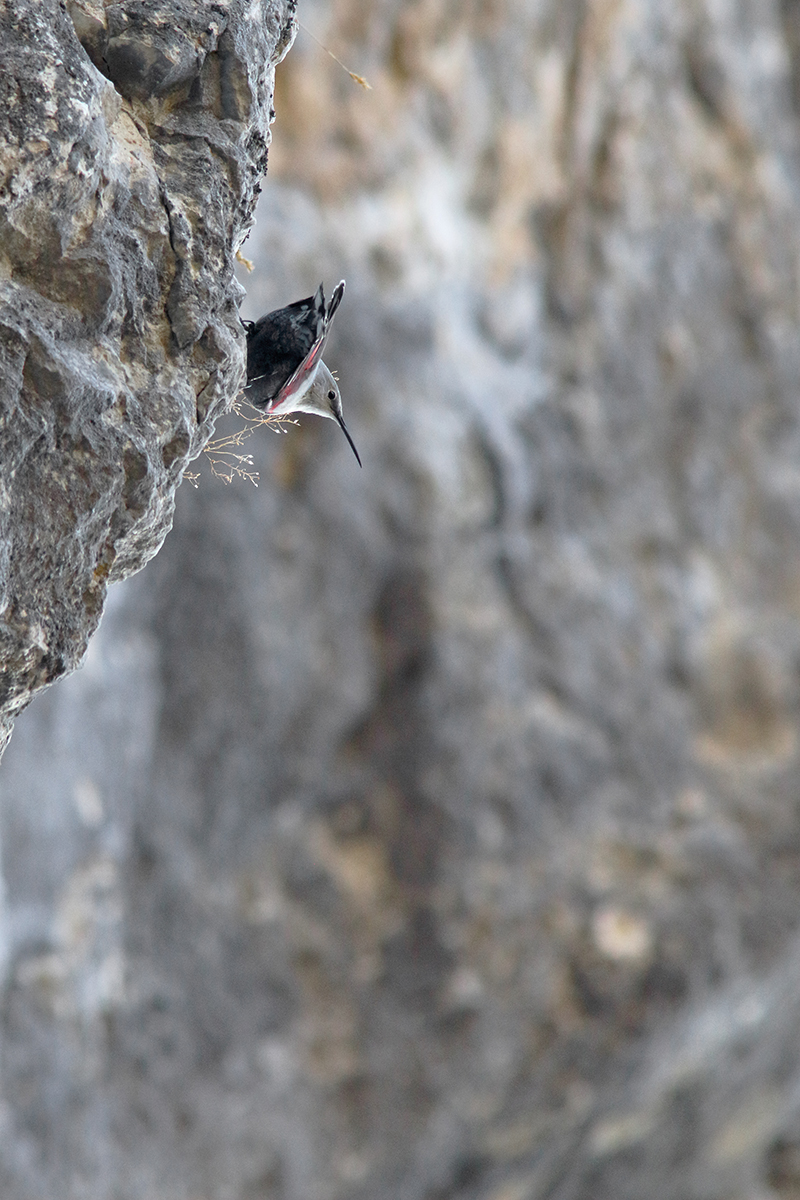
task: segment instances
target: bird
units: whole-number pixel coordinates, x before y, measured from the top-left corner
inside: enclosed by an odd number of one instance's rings
[[[253,406],[272,415],[282,416],[295,412],[313,413],[335,420],[343,431],[360,466],[361,459],[343,418],[342,402],[338,383],[321,358],[332,320],[342,300],[346,284],[343,279],[335,288],[327,305],[322,282],[314,295],[263,315],[256,322],[242,321],[247,336],[247,359],[245,396]]]

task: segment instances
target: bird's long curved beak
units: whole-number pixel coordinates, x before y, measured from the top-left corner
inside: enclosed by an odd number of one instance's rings
[[[343,417],[337,413],[334,416],[346,437],[351,447],[360,467],[363,467],[360,457],[352,438],[346,426]]]

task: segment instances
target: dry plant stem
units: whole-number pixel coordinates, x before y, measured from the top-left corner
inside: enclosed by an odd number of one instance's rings
[[[276,432],[286,432],[285,425],[298,423],[286,416],[264,414],[248,405],[258,415],[251,417],[243,411],[242,402],[236,401],[231,411],[247,423],[244,427],[231,433],[212,440],[204,447],[204,452],[208,457],[212,473],[227,485],[237,477],[247,481],[258,487],[259,473],[250,469],[253,465],[252,455],[244,455],[236,453],[234,448],[240,448],[246,439],[250,437],[255,428],[265,426]],[[195,488],[199,487],[200,472],[185,472],[183,477]]]
[[[349,70],[343,62],[326,46],[304,25],[298,21],[298,26],[314,40],[342,69],[346,71],[353,81],[366,90],[372,90],[371,84],[363,77]]]

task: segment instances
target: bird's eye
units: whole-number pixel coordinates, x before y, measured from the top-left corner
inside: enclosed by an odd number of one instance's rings
[[[331,390],[329,390],[328,395],[328,399],[331,401],[335,400],[336,396],[336,395],[335,391]]]

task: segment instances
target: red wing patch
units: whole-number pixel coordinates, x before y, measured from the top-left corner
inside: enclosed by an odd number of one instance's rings
[[[312,374],[321,358],[321,354],[325,339],[323,335],[314,345],[280,390],[269,410],[276,408],[298,392],[308,376]]]
[[[309,375],[313,374],[322,358],[322,353],[327,337],[328,327],[314,343],[306,356],[281,389],[270,410],[283,403],[297,392]]]

